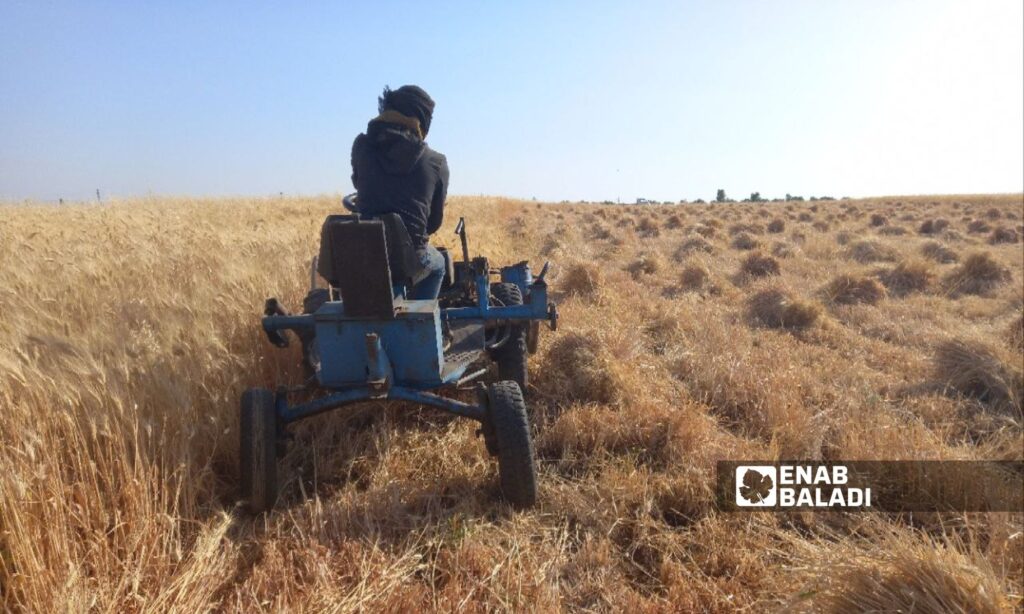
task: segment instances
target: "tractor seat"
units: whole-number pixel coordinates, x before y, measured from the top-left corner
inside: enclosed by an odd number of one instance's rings
[[[350,317],[394,318],[395,287],[408,288],[426,277],[428,271],[420,264],[406,227],[397,214],[384,214],[373,219],[359,218],[353,215],[329,215],[322,226],[318,271],[332,286],[340,289],[346,315]]]

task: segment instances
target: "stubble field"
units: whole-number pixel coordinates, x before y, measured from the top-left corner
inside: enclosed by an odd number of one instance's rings
[[[264,298],[275,295],[294,308],[301,304],[322,219],[339,208],[337,198],[229,199],[138,199],[103,205],[0,205],[0,605],[16,611],[492,611],[721,611],[881,609],[996,612],[1021,608],[1024,589],[1024,524],[1013,514],[728,514],[713,508],[716,459],[1024,459],[1024,250],[1024,199],[1014,195],[662,206],[557,205],[489,198],[452,198],[438,242],[455,247],[455,220],[467,217],[471,249],[497,263],[553,261],[550,282],[562,316],[559,332],[542,334],[528,393],[539,463],[539,505],[516,513],[497,498],[496,469],[472,423],[408,405],[366,404],[301,423],[282,465],[283,499],[271,514],[254,518],[237,507],[238,399],[244,388],[301,380],[298,351],[272,349],[258,326]]]

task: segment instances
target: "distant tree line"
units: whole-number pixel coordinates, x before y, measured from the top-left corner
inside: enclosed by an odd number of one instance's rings
[[[831,196],[809,196],[806,200],[803,196],[786,193],[784,198],[763,198],[760,192],[752,192],[749,197],[738,201],[727,196],[725,189],[718,188],[715,197],[711,202],[718,203],[733,203],[737,202],[750,203],[781,202],[826,201],[838,200]],[[698,199],[691,201],[681,198],[676,204],[672,201],[661,201],[639,197],[635,199],[635,204],[640,205],[696,204],[705,204],[704,199]],[[610,205],[619,204],[609,200],[604,200],[601,204]],[[843,196],[840,200],[849,200],[849,196]]]

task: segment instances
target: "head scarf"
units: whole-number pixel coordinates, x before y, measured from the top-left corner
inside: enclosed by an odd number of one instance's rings
[[[435,104],[426,91],[416,85],[406,85],[394,90],[386,87],[378,100],[380,114],[390,110],[396,111],[401,114],[418,120],[424,137],[429,130]]]

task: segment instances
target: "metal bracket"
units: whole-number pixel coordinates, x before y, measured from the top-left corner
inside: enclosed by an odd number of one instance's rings
[[[367,333],[365,339],[367,355],[368,383],[371,398],[384,398],[388,396],[393,376],[390,362],[381,344],[379,335],[375,333]]]

